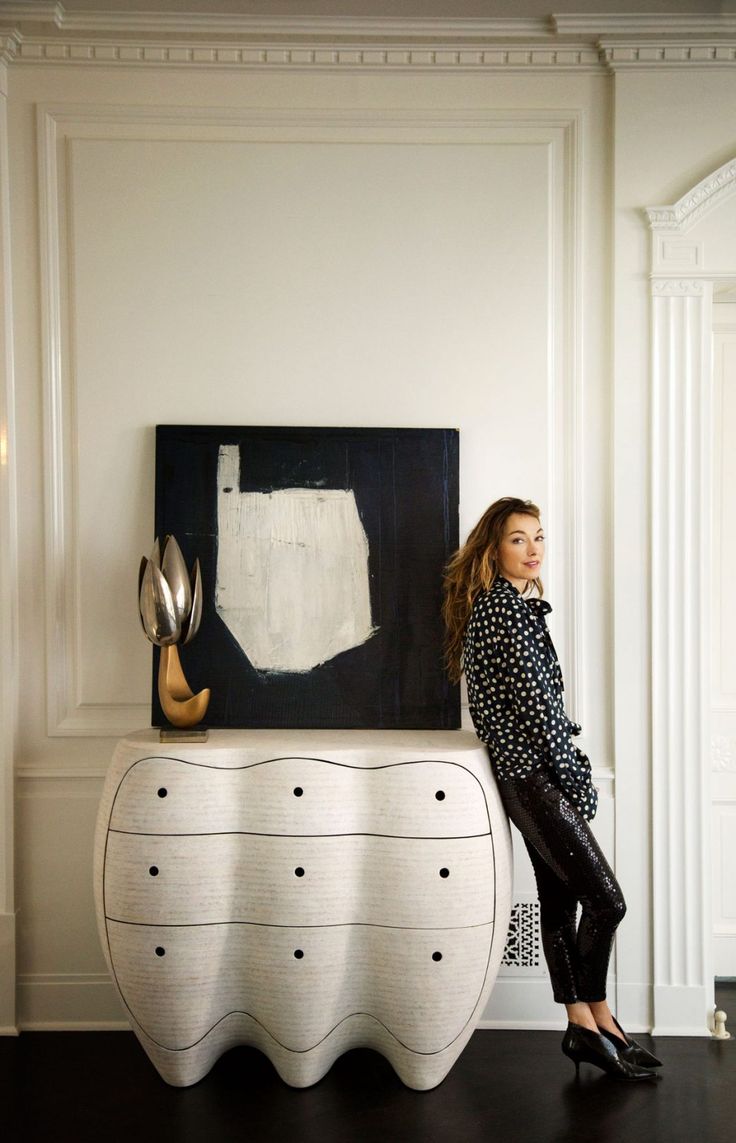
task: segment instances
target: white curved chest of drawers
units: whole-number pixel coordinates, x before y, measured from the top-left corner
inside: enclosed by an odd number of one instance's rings
[[[95,896],[101,940],[112,978],[139,1040],[163,1079],[181,1087],[202,1079],[223,1052],[240,1043],[263,1050],[287,1084],[301,1088],[317,1082],[345,1050],[369,1046],[386,1056],[404,1083],[421,1091],[438,1085],[459,1056],[484,1010],[503,954],[510,912],[512,865],[509,830],[484,748],[469,732],[214,731],[207,744],[160,744],[155,730],[122,739],[114,753],[99,811],[95,850]]]

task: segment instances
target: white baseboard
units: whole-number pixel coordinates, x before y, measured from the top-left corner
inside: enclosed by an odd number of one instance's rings
[[[93,974],[26,974],[18,977],[17,1000],[17,1019],[0,1019],[0,1035],[14,1035],[19,1030],[126,1030],[130,1028],[112,983],[106,973]],[[714,1006],[712,1000],[709,1006],[706,988],[655,988],[655,1009],[658,1019],[653,1029],[641,1015],[645,1007],[648,990],[641,986],[627,986],[609,994],[616,995],[627,1029],[634,1033],[651,1031],[654,1036],[709,1036]],[[521,978],[499,978],[478,1027],[485,1030],[494,1029],[541,1030],[559,1031],[566,1026],[565,1007],[552,1001],[549,979]]]
[[[562,1033],[565,1027],[566,1017],[553,1021],[542,1021],[538,1020],[526,1021],[517,1020],[511,1021],[481,1019],[476,1028],[480,1030],[505,1030],[528,1031],[550,1031]]]
[[[66,1021],[59,1022],[51,1021],[34,1021],[23,1025],[21,1030],[15,1033],[19,1035],[20,1031],[45,1032],[99,1032],[103,1031],[124,1032],[131,1032],[131,1027],[129,1023],[122,1021],[80,1021],[73,1023]]]
[[[609,977],[607,992],[611,1006],[627,1030],[634,1034],[649,1033],[655,1036],[709,1036],[712,1030],[714,1007],[712,989],[687,987],[654,987],[643,984],[618,984]],[[566,1016],[564,1006],[556,1004],[552,999],[549,979],[499,977],[478,1027],[485,1029],[554,1030],[565,1028]],[[650,1015],[650,1003],[654,1004],[654,1027]]]
[[[126,1019],[111,980],[106,973],[94,974],[25,974],[18,977],[18,1025],[21,1030],[81,1030],[92,1031],[129,1029],[130,1025]]]
[[[0,1035],[10,1035],[17,1034],[15,982],[16,972],[15,943],[15,914],[3,913],[0,917]]]
[[[555,1030],[565,1029],[567,1018],[565,1007],[553,1001],[549,977],[514,976],[499,976],[478,1027],[485,1029]],[[621,1022],[631,1033],[651,1032],[651,1022],[648,1017],[648,1000],[650,989],[646,986],[625,986],[617,988],[614,979],[609,977],[607,984],[607,992],[611,1006],[615,1012],[614,999],[624,1017]]]
[[[654,1019],[653,1036],[710,1036],[712,1029],[715,1006],[714,997],[714,981],[708,986],[669,986],[655,985],[653,991]]]
[[[736,976],[736,934],[723,934],[719,933],[714,936],[713,945],[714,976],[725,978]]]
[[[650,1033],[652,1029],[651,998],[651,985],[640,983],[619,983],[609,993],[609,999],[610,1007],[624,1028],[634,1034],[641,1032]]]
[[[564,1006],[554,1003],[549,980],[546,975],[542,978],[526,976],[498,978],[479,1024],[480,1028],[555,1030],[564,1029],[567,1019]]]

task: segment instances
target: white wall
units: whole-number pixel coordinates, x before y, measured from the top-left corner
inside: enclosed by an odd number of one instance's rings
[[[598,65],[512,71],[250,68],[33,62],[29,54],[8,67],[16,425],[12,457],[17,475],[20,654],[17,777],[18,1021],[23,1027],[100,1025],[120,1019],[97,944],[92,909],[91,842],[97,798],[116,735],[147,721],[148,649],[139,630],[133,601],[137,562],[150,547],[153,522],[153,425],[159,422],[325,425],[454,426],[461,432],[461,530],[464,534],[491,499],[510,493],[538,500],[549,528],[547,587],[573,715],[580,720],[603,797],[596,830],[619,871],[629,905],[617,952],[619,1013],[633,1027],[650,1027],[651,953],[648,786],[647,597],[638,572],[646,518],[646,229],[636,211],[676,196],[736,146],[729,106],[734,71],[615,74]],[[542,969],[502,974],[486,1016],[494,1023],[559,1026]],[[679,145],[661,145],[666,109],[683,80],[701,114],[677,115]],[[526,860],[519,862],[517,896],[533,892]]]

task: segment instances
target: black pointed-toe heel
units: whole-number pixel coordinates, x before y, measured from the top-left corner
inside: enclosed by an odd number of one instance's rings
[[[569,1023],[562,1042],[562,1052],[575,1063],[577,1076],[581,1062],[587,1062],[599,1068],[612,1077],[621,1081],[630,1082],[660,1079],[657,1074],[639,1065],[622,1058],[615,1046],[605,1037],[579,1025]]]
[[[663,1066],[660,1060],[630,1037],[624,1032],[617,1020],[613,1016],[613,1020],[620,1034],[620,1038],[604,1029],[599,1027],[600,1034],[610,1041],[616,1048],[620,1057],[630,1063],[649,1068],[655,1068]]]

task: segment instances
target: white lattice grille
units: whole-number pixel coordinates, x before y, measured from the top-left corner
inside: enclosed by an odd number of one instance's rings
[[[502,962],[503,967],[534,968],[540,966],[541,946],[539,919],[539,902],[516,902],[512,908],[507,941]]]

